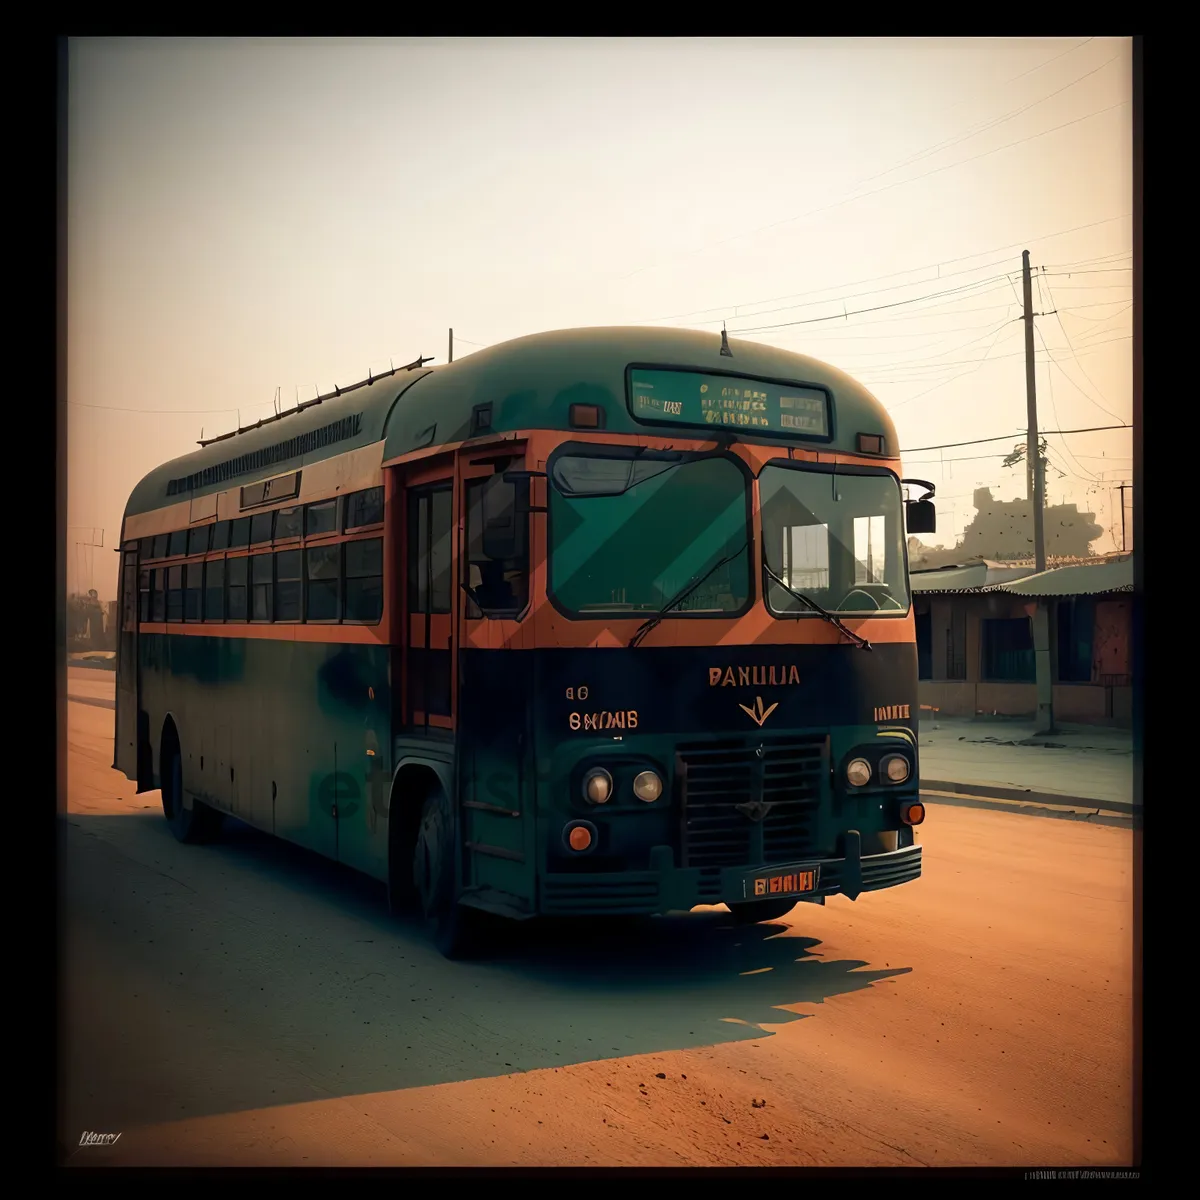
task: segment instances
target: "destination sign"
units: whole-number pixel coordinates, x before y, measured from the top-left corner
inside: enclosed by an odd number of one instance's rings
[[[830,434],[829,399],[820,389],[736,377],[669,370],[634,369],[630,371],[630,400],[633,416],[639,420],[695,426],[713,426],[786,435],[827,438]]]

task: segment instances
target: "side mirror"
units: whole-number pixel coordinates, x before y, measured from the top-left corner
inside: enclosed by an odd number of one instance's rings
[[[936,508],[931,500],[922,500],[909,502],[906,507],[906,520],[907,532],[911,534],[931,534],[936,532]]]

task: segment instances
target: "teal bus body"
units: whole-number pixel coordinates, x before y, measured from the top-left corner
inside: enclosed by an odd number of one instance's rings
[[[776,349],[685,331],[634,328],[566,331],[516,340],[437,369],[417,363],[228,437],[152,472],[131,493],[123,529],[115,765],[144,791],[160,788],[175,833],[189,841],[222,812],[386,882],[397,902],[415,892],[448,948],[459,944],[463,913],[481,909],[509,916],[661,912],[723,902],[753,918],[802,901],[896,885],[919,877],[916,662],[895,429],[883,408],[861,385],[827,365]],[[849,588],[833,623],[815,614],[793,592],[832,593]],[[669,614],[654,612],[686,583],[693,591]],[[587,798],[597,772],[611,789],[603,805]],[[706,429],[698,415],[723,403],[728,414]],[[647,774],[660,781],[659,796],[636,794]],[[852,765],[865,763],[870,778],[851,787]]]

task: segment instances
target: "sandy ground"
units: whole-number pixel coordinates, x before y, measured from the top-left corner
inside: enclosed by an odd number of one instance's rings
[[[95,704],[69,704],[69,817],[65,879],[64,1052],[59,1139],[72,1163],[160,1165],[1125,1165],[1131,1158],[1131,834],[1128,829],[935,805],[922,831],[927,873],[917,884],[824,907],[801,905],[784,921],[738,931],[718,909],[636,926],[527,928],[504,938],[488,963],[449,964],[436,955],[423,929],[388,920],[379,887],[237,825],[215,847],[180,847],[167,833],[157,793],[141,796],[110,770],[112,711]],[[77,1145],[84,1130],[122,1135],[110,1148]]]

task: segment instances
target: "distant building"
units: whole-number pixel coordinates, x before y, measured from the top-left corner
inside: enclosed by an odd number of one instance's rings
[[[998,715],[1033,716],[1037,707],[1031,613],[1040,599],[1050,603],[1051,661],[1055,718],[1064,722],[1130,725],[1132,713],[1132,556],[1125,555],[1061,562],[1038,575],[1030,562],[1004,563],[985,560],[910,573],[916,619],[921,704],[950,716]]]

